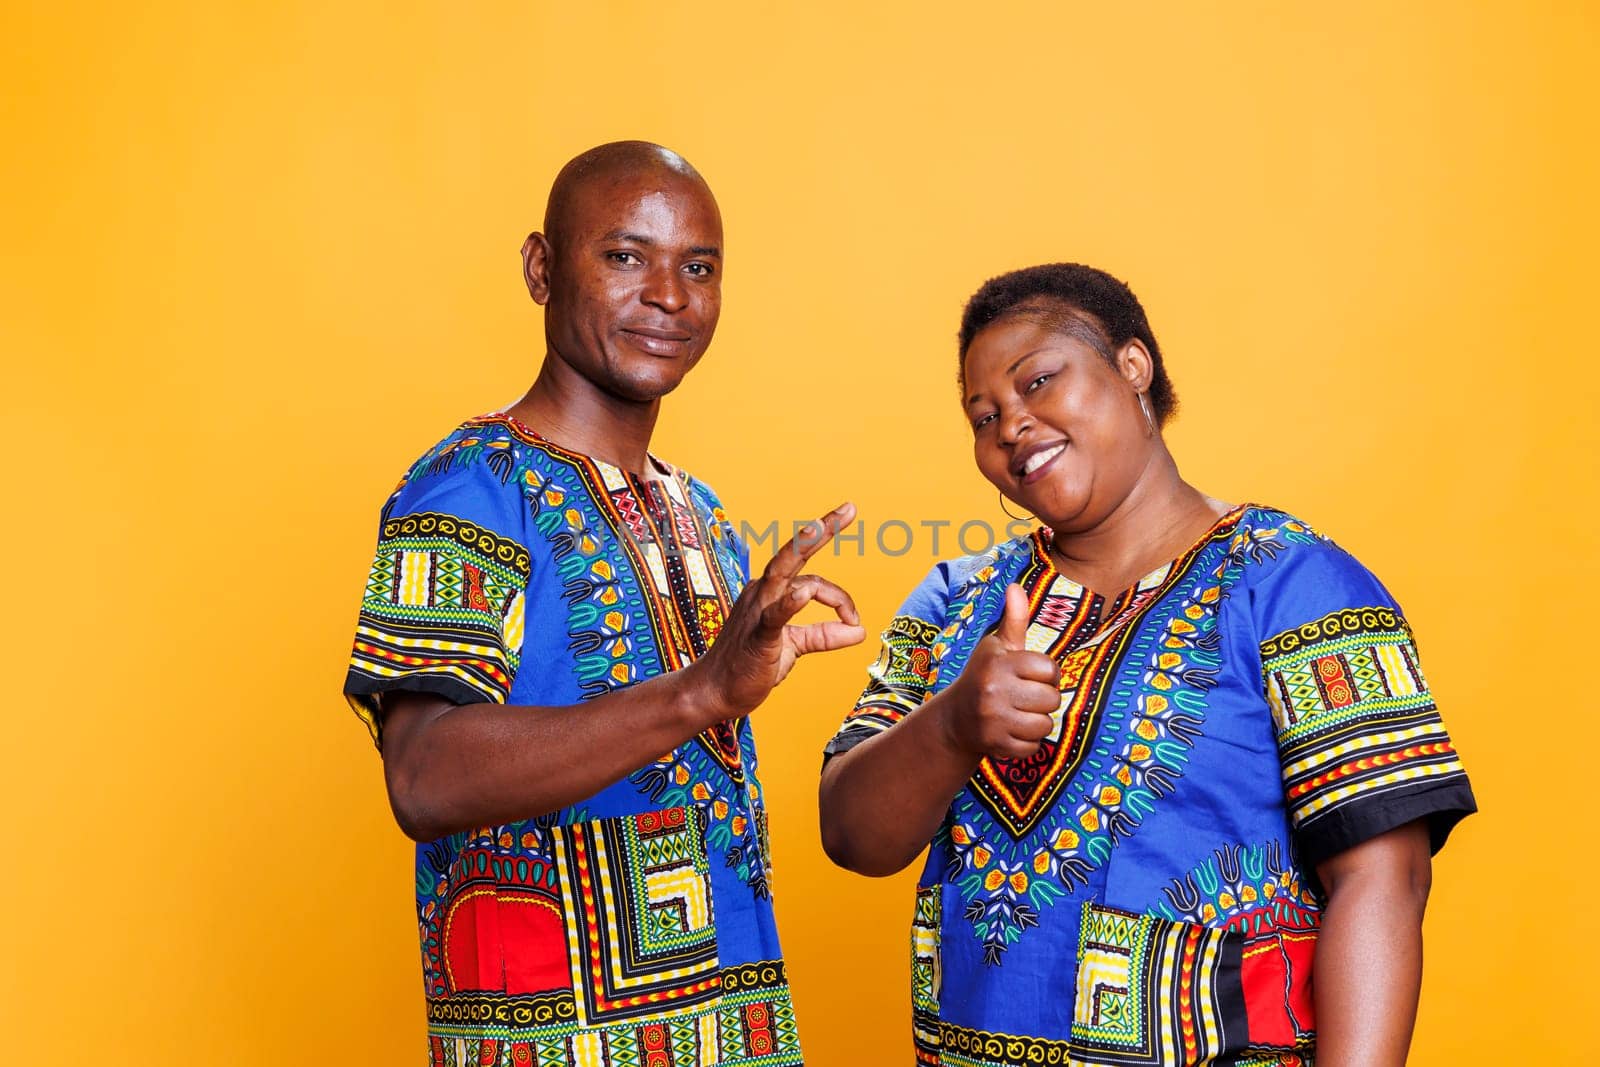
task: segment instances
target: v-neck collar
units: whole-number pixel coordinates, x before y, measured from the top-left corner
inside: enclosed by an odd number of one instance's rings
[[[1130,585],[1108,595],[1090,588],[1059,569],[1050,554],[1050,539],[1053,533],[1048,526],[1039,526],[1029,538],[1031,557],[1030,571],[1036,569],[1041,573],[1040,586],[1046,590],[1106,604],[1130,604],[1138,595],[1160,589],[1184,570],[1189,560],[1222,529],[1237,523],[1244,513],[1256,505],[1245,503],[1234,507],[1219,517],[1177,556],[1162,563]]]

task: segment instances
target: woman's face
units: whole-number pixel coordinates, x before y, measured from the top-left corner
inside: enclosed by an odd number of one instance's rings
[[[1068,332],[1088,329],[1086,322],[1053,314],[1049,323],[1028,315],[1005,317],[984,329],[971,342],[964,365],[966,412],[974,434],[974,454],[979,469],[1005,496],[1024,507],[1057,532],[1080,532],[1094,527],[1128,497],[1158,448],[1137,397],[1151,376],[1149,356],[1138,341],[1128,342],[1118,353],[1115,368],[1093,346]]]

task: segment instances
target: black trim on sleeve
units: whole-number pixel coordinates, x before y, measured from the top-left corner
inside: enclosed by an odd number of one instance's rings
[[[439,696],[457,705],[501,702],[456,678],[436,675],[420,674],[391,678],[381,678],[351,670],[347,675],[343,694],[354,704],[358,704],[370,714],[375,725],[374,739],[376,747],[381,751],[382,716],[377,697],[386,692],[405,691],[422,692]]]
[[[883,730],[846,727],[833,737],[823,749],[823,766],[825,767],[830,759],[851,749],[884,731]]]
[[[1294,836],[1296,851],[1305,870],[1313,874],[1316,866],[1327,859],[1389,831],[1421,818],[1428,821],[1431,852],[1436,853],[1442,848],[1455,825],[1462,819],[1478,810],[1470,784],[1463,775],[1452,781],[1374,800],[1368,803],[1336,808],[1297,831]]]

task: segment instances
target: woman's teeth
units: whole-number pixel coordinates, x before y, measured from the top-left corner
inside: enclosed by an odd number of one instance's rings
[[[1064,450],[1065,444],[1055,446],[1035,454],[1025,461],[1022,470],[1024,476],[1032,473],[1057,456]]]

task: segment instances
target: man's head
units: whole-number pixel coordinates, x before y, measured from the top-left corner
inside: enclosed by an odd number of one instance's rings
[[[525,277],[532,298],[546,308],[547,353],[608,394],[636,402],[653,401],[673,390],[708,347],[719,317],[723,242],[720,212],[708,186],[691,164],[670,150],[647,142],[625,141],[598,146],[573,159],[558,173],[549,197],[543,232],[531,234],[523,246]]]

